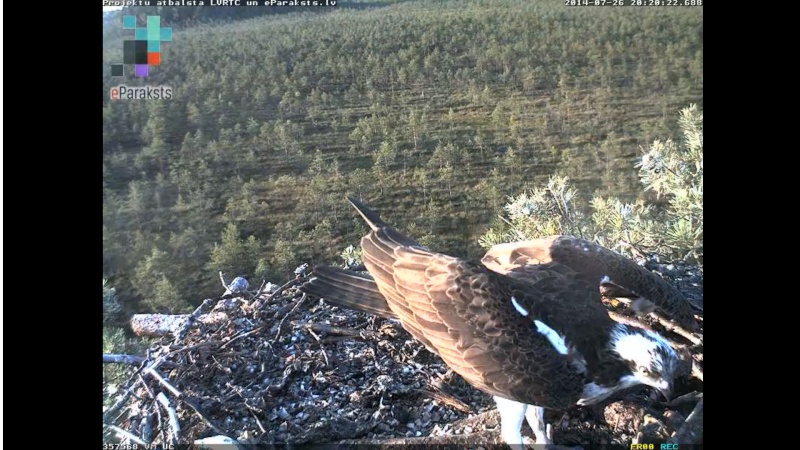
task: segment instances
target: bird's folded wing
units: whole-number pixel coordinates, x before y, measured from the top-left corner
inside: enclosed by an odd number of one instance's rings
[[[479,264],[427,251],[392,228],[383,227],[364,237],[361,242],[365,264],[391,308],[408,331],[434,349],[451,368],[475,386],[491,394],[522,402],[557,408],[567,407],[575,401],[582,388],[582,378],[570,364],[567,355],[562,355],[544,334],[537,332],[534,320],[548,320],[544,316],[557,316],[558,302],[544,293],[537,296],[535,287],[492,272]],[[516,295],[529,311],[523,316],[513,305],[511,297]],[[552,304],[546,314],[540,314],[534,304],[542,299]]]
[[[535,271],[534,266],[544,264],[558,264],[568,267],[584,280],[597,286],[606,281],[612,283],[621,291],[629,292],[632,298],[643,298],[654,304],[682,326],[691,329],[696,327],[691,304],[673,285],[642,267],[632,260],[592,242],[571,236],[556,235],[544,238],[494,245],[483,257],[482,262],[494,271],[522,278]]]

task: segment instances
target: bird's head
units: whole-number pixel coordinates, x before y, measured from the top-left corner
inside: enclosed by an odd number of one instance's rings
[[[630,384],[644,384],[656,388],[669,399],[672,392],[674,378],[679,359],[675,351],[663,337],[652,331],[623,324],[616,324],[612,333],[610,343],[611,350],[617,353],[630,370],[631,374],[627,376]]]

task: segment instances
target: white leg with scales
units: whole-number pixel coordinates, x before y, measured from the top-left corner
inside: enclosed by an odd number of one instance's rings
[[[545,426],[543,408],[537,407],[495,396],[494,398],[500,415],[501,437],[505,443],[515,450],[524,448],[529,443],[529,439],[523,438],[521,431],[522,423],[526,419],[533,430],[536,437],[536,444],[548,444],[552,443],[551,434],[551,429]]]

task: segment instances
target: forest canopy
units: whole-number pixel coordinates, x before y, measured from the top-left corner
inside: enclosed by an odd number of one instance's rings
[[[181,312],[219,291],[218,271],[260,282],[285,280],[299,263],[340,262],[339,254],[366,231],[343,199],[346,194],[360,196],[395,220],[398,226],[444,253],[476,256],[481,252],[478,242],[511,196],[546,185],[552,175],[566,176],[587,203],[593,196],[612,196],[624,202],[659,201],[640,184],[636,164],[652,141],[679,137],[678,112],[690,104],[703,105],[703,8],[565,8],[562,2],[478,1],[374,1],[321,11],[288,11],[256,17],[237,17],[236,8],[179,8],[162,23],[174,27],[173,40],[164,45],[161,65],[154,68],[145,83],[173,87],[170,101],[110,101],[108,91],[123,81],[110,77],[109,65],[121,60],[123,32],[117,16],[104,17],[103,194],[103,270],[121,310]],[[199,17],[207,10],[219,10],[220,17]],[[147,14],[153,12],[132,8],[123,13]],[[124,84],[145,84],[140,80],[124,78]]]

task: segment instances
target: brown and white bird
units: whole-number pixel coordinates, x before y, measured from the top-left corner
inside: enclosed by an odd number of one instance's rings
[[[496,272],[484,264],[433,252],[383,222],[378,215],[355,199],[350,200],[372,230],[361,239],[362,257],[369,276],[329,267],[315,267],[313,278],[301,287],[302,291],[339,305],[399,320],[403,328],[444,360],[447,365],[475,387],[494,396],[501,418],[501,436],[512,448],[522,444],[521,425],[526,418],[539,444],[550,443],[543,417],[543,408],[564,410],[572,406],[596,403],[623,389],[642,384],[651,386],[669,395],[678,361],[677,355],[666,340],[655,332],[612,321],[601,302],[597,282],[588,282],[569,266],[553,261],[541,264],[528,264],[524,276]]]

